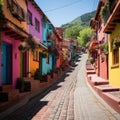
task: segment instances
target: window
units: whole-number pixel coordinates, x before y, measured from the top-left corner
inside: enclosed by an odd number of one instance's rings
[[[25,21],[25,10],[24,12],[23,8],[19,7],[19,15],[21,19],[21,20]]]
[[[18,10],[19,8],[17,4],[13,1],[11,6],[12,8],[12,13],[15,14],[19,12]]]
[[[28,12],[28,24],[33,25],[32,22],[32,14],[29,10]]]
[[[39,21],[35,18],[35,29],[39,32],[40,29],[40,25]]]
[[[35,61],[39,61],[39,52],[36,50],[34,50],[33,55],[33,60]]]
[[[113,52],[113,65],[120,63],[119,62],[119,49],[117,48],[118,49],[114,49]]]

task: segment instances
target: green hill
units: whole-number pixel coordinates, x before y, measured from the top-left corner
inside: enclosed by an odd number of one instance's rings
[[[61,26],[63,29],[69,28],[73,26],[80,25],[84,27],[89,26],[89,25],[91,18],[95,17],[96,11],[92,11],[94,12],[90,12],[82,15],[78,17],[72,21]]]

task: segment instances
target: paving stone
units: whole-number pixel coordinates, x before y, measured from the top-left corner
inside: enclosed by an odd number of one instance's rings
[[[115,113],[113,113],[100,102],[101,101],[97,99],[88,87],[86,83],[86,76],[85,71],[86,65],[87,55],[82,55],[82,57],[78,58],[81,60],[80,61],[76,63],[76,67],[71,67],[71,70],[62,76],[59,83],[51,87],[51,91],[48,93],[42,98],[40,96],[42,95],[37,96],[25,105],[19,109],[15,111],[5,118],[2,120],[120,120],[117,118],[120,118],[119,114]]]

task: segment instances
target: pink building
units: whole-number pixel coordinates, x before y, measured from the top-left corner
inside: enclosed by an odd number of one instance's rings
[[[2,55],[1,53],[2,60],[1,58],[2,62],[1,65],[2,65],[1,69],[1,73],[2,75],[0,79],[0,85],[11,85],[15,87],[17,78],[21,77],[20,76],[21,70],[25,68],[22,67],[24,66],[23,64],[21,65],[23,59],[21,58],[21,54],[18,48],[19,45],[21,41],[26,40],[28,36],[28,31],[26,18],[27,12],[27,6],[25,1],[23,0],[21,0],[21,2],[20,4],[14,0],[13,1],[9,0],[4,0],[3,8],[3,13],[5,17],[5,21],[4,25],[2,29]]]
[[[62,48],[63,35],[63,31],[62,28],[58,27],[56,29],[56,47],[59,53],[59,58],[57,60],[57,67],[60,67],[62,64],[63,55]]]
[[[96,37],[97,42],[98,42],[97,46],[98,46],[97,54],[96,58],[97,58],[95,63],[96,65],[96,72],[98,75],[99,76],[105,79],[108,79],[108,41],[107,34],[106,34],[103,32],[104,28],[104,22],[103,24],[102,19],[100,13],[101,9],[104,4],[104,1],[106,0],[100,0],[98,6],[96,14],[95,19],[92,19],[90,25],[95,31]]]

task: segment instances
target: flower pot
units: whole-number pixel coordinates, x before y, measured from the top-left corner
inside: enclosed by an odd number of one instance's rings
[[[114,45],[115,43],[116,47],[119,47],[120,46],[120,42],[115,42]]]

